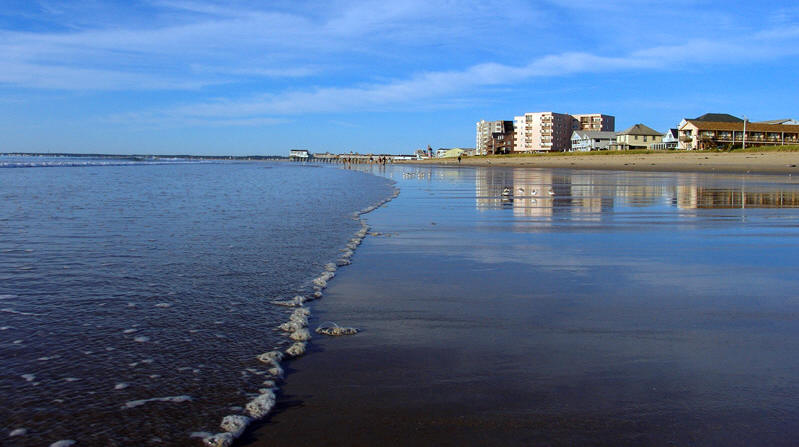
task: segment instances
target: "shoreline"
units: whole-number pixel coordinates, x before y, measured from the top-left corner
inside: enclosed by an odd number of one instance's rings
[[[799,152],[743,152],[735,153],[713,152],[674,152],[637,154],[565,155],[497,156],[464,157],[460,163],[455,158],[447,159],[435,159],[411,161],[400,161],[396,164],[418,165],[508,167],[547,168],[665,172],[700,172],[774,174],[786,174],[799,173]]]

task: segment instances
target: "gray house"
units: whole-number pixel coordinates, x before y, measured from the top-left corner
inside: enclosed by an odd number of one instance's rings
[[[616,133],[612,131],[591,131],[577,130],[572,133],[571,140],[571,151],[586,151],[607,150],[609,145],[616,140]]]

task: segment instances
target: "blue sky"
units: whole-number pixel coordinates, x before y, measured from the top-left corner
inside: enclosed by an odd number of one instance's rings
[[[683,119],[709,112],[726,112],[756,120],[799,116],[799,5],[792,2],[552,0],[548,1],[345,1],[230,2],[167,0],[137,1],[59,1],[3,0],[0,16],[0,151],[113,153],[286,154],[290,148],[338,152],[349,151],[407,153],[418,147],[473,147],[476,120],[510,119],[525,112],[604,113],[615,115],[617,131],[640,122],[663,132]]]

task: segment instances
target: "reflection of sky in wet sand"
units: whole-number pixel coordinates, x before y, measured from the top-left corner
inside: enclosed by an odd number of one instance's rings
[[[391,236],[368,239],[352,270],[380,281],[353,281],[340,293],[351,306],[345,318],[363,321],[375,352],[398,346],[438,350],[434,360],[410,353],[414,371],[386,369],[391,385],[420,370],[409,382],[446,402],[455,399],[455,409],[437,410],[458,415],[478,406],[482,415],[522,415],[512,431],[531,424],[542,437],[541,445],[628,444],[641,445],[791,445],[799,434],[799,312],[799,209],[796,202],[799,185],[789,178],[698,174],[633,173],[530,169],[442,168],[397,166],[385,171],[402,189],[398,200],[368,216],[372,227]],[[513,198],[502,198],[505,186],[513,191]]]
[[[398,248],[433,254],[443,253],[454,258],[473,261],[476,269],[513,263],[524,265],[537,275],[560,272],[578,280],[590,294],[625,296],[632,293],[666,300],[672,304],[690,299],[709,307],[720,306],[730,309],[748,305],[739,296],[772,296],[767,307],[778,308],[784,302],[777,298],[786,294],[795,295],[793,287],[799,285],[792,272],[799,264],[796,248],[799,241],[799,185],[790,178],[679,173],[637,173],[528,169],[468,168],[464,169],[396,167],[385,174],[398,180],[404,200],[391,205],[407,217],[402,224],[402,236],[394,241]],[[502,197],[503,188],[510,187],[513,197]],[[403,170],[415,175],[400,175]]]

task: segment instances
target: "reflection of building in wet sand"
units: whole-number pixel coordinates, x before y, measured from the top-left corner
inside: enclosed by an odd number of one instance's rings
[[[638,185],[634,184],[618,184],[616,188],[614,196],[631,206],[636,207],[645,207],[654,205],[660,201],[667,201],[669,197],[673,197],[674,193],[674,188],[672,185],[664,184]]]
[[[505,186],[513,185],[513,171],[509,170],[477,169],[475,177],[476,208],[480,211],[499,208],[511,203],[511,201],[502,197],[502,191]]]
[[[516,177],[513,184],[514,193],[513,212],[515,216],[538,217],[542,217],[551,218],[554,210],[554,197],[556,197],[558,192],[556,190],[556,196],[550,196],[548,193],[555,183],[551,172],[525,172],[524,174]],[[568,196],[568,193],[558,188],[563,196]]]
[[[693,186],[681,186],[677,188],[677,207],[685,209],[740,208],[788,208],[799,207],[799,192],[789,191],[775,191],[767,192],[747,191],[743,188],[736,190],[707,188],[691,185]]]
[[[570,189],[571,189],[572,213],[580,215],[581,220],[600,220],[602,210],[612,209],[614,201],[613,196],[607,194],[607,186],[603,182],[603,178],[594,174],[575,174],[570,177],[571,182]]]

